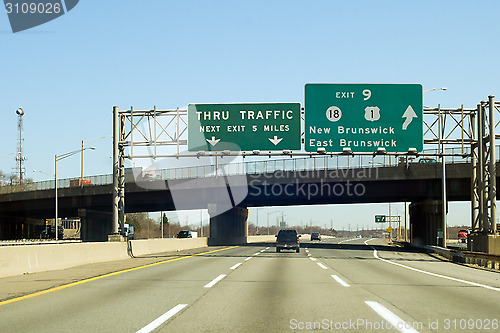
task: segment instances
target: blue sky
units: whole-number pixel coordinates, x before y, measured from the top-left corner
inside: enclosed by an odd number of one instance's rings
[[[499,1],[244,1],[82,0],[71,12],[51,22],[24,32],[12,34],[5,11],[0,14],[1,65],[0,69],[1,157],[16,150],[16,109],[22,106],[26,113],[24,119],[26,164],[29,176],[40,181],[48,177],[31,171],[37,169],[53,174],[53,155],[79,149],[82,139],[89,140],[112,134],[112,106],[162,109],[182,107],[190,103],[261,102],[304,102],[304,83],[314,82],[337,83],[421,83],[425,90],[437,87],[448,87],[446,92],[439,91],[426,94],[423,103],[428,106],[473,107],[490,94],[499,95],[499,30],[497,17],[500,7]],[[106,138],[93,143],[97,150],[86,154],[86,175],[111,173],[111,138]],[[65,160],[58,171],[62,178],[79,176],[79,157]],[[373,221],[374,210],[388,209],[383,205],[361,206],[364,213],[355,213],[360,225]],[[352,206],[325,207],[322,219],[330,222],[329,212],[343,216],[354,210]],[[12,155],[0,159],[0,170],[10,172],[15,163]],[[461,213],[456,216],[468,224],[466,208],[457,208]],[[311,213],[301,208],[306,219]]]

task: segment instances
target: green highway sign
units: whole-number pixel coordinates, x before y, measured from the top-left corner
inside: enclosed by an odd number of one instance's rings
[[[354,152],[376,152],[378,148],[384,148],[386,152],[407,152],[411,147],[421,152],[423,148],[423,127],[422,86],[418,84],[305,84],[305,150],[309,152],[316,152],[318,148],[323,148],[328,152],[341,152],[347,148]]]
[[[375,223],[385,223],[386,221],[386,216],[384,215],[375,215]]]
[[[250,103],[246,104],[188,104],[188,151],[219,151],[228,150],[232,151],[273,150],[301,150],[300,103]]]

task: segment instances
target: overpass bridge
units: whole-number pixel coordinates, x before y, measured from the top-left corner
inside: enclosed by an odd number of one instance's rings
[[[442,168],[440,163],[419,163],[418,159],[409,162],[405,157],[398,159],[393,156],[314,156],[316,157],[230,163],[216,168],[211,165],[183,168],[158,170],[154,173],[128,173],[125,178],[126,202],[125,213],[193,209],[209,209],[212,241],[218,243],[238,242],[247,235],[247,207],[328,204],[398,202],[410,202],[410,221],[413,237],[425,243],[434,243],[442,216],[441,191]],[[82,238],[87,241],[105,241],[112,228],[113,175],[91,176],[92,185],[82,186],[72,186],[74,179],[58,180],[59,217],[80,217],[82,221]],[[42,219],[53,218],[55,209],[54,180],[16,186],[5,186],[0,188],[0,239],[25,238],[33,236],[34,226]],[[450,156],[446,166],[447,199],[454,201],[471,201],[471,165],[467,158]]]

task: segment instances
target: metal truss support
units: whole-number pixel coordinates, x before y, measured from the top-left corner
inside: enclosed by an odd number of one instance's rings
[[[113,216],[112,235],[118,235],[120,229],[122,234],[124,230],[124,197],[125,193],[124,180],[124,148],[122,143],[124,134],[124,117],[119,114],[118,108],[116,105],[113,109],[113,190]]]
[[[495,132],[495,114],[497,109],[494,100],[494,96],[490,95],[487,102],[481,102],[477,107],[477,144],[472,145],[472,196],[471,200],[472,222],[472,232],[484,234],[496,234],[496,164],[495,141],[496,137]]]

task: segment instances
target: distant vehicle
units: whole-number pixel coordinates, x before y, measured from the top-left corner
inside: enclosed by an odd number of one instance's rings
[[[41,239],[55,239],[55,229],[53,226],[47,225],[46,225],[44,229],[41,231],[40,236]],[[58,239],[61,240],[63,239],[64,235],[64,229],[62,226],[58,226]]]
[[[466,230],[460,230],[458,233],[458,239],[459,243],[467,243],[468,231]]]
[[[188,230],[183,230],[178,233],[177,238],[193,238],[192,232]]]
[[[276,252],[281,252],[282,249],[288,249],[286,250],[294,249],[298,254],[300,251],[300,242],[299,238],[301,237],[296,230],[292,229],[281,229],[276,237]]]
[[[356,238],[362,238],[362,235],[358,234],[357,236],[356,234]]]
[[[437,163],[436,159],[427,157],[425,157],[421,158],[418,162],[418,163],[425,164],[433,164]]]
[[[124,225],[124,236],[128,239],[126,240],[130,240],[134,239],[134,226],[130,224],[126,223]]]
[[[312,233],[311,234],[311,241],[316,240],[321,241],[321,236],[319,232],[314,232]]]

